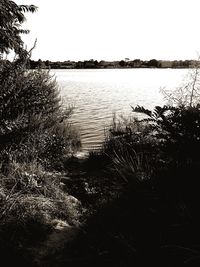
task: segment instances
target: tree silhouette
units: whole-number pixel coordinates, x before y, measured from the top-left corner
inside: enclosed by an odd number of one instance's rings
[[[20,35],[28,33],[30,31],[21,29],[21,24],[26,20],[24,14],[26,12],[35,12],[37,9],[37,7],[33,5],[18,5],[14,2],[9,0],[0,0],[0,55],[2,56],[3,52],[4,53],[8,54],[12,49],[16,54],[20,54],[23,49],[23,42]]]

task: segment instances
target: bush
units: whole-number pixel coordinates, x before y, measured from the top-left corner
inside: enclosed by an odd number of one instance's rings
[[[0,153],[2,154],[1,161],[4,161],[5,153],[1,152],[2,151],[14,151],[16,160],[21,161],[38,157],[40,161],[49,167],[60,167],[62,159],[80,147],[80,141],[77,133],[67,121],[72,111],[71,108],[63,110],[58,88],[55,79],[46,71],[37,70],[33,71],[28,71],[18,59],[13,62],[3,62],[0,71],[0,84],[1,88],[0,97]],[[24,150],[24,156],[22,152]]]
[[[147,123],[151,125],[151,133],[154,133],[154,138],[157,142],[162,152],[163,159],[165,162],[174,163],[176,166],[198,162],[200,160],[198,151],[200,146],[200,109],[199,105],[194,106],[190,107],[183,106],[175,107],[170,106],[156,107],[153,112],[146,110],[142,107],[138,107],[133,110],[145,114],[149,117],[141,121]]]
[[[114,122],[110,130],[102,149],[103,153],[110,159],[112,169],[122,178],[125,183],[134,183],[134,185],[145,180],[159,184],[164,191],[168,190],[168,194],[179,189],[186,192],[188,187],[188,178],[190,175],[190,186],[192,192],[197,184],[195,176],[197,170],[200,162],[199,152],[200,146],[200,114],[199,105],[191,107],[186,107],[182,106],[178,107],[165,106],[161,107],[156,107],[154,112],[138,106],[132,111],[143,114],[143,118],[139,120],[135,119],[121,121],[118,123]]]

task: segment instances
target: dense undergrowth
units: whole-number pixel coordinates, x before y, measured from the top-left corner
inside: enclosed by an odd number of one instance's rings
[[[199,105],[193,106],[170,106],[156,107],[154,111],[149,111],[142,107],[135,107],[133,111],[144,115],[143,120],[133,119],[113,124],[101,151],[90,155],[91,167],[96,163],[95,167],[105,173],[100,178],[102,183],[109,185],[109,192],[113,193],[112,201],[108,198],[105,206],[101,206],[89,222],[87,238],[82,237],[82,242],[90,242],[90,253],[94,256],[89,263],[98,266],[106,265],[111,266],[145,266],[149,264],[156,266],[198,266],[200,262],[200,245],[199,212],[200,205],[199,186],[200,158],[199,154],[200,142],[200,114]],[[99,193],[99,199],[103,199]]]
[[[80,202],[63,190],[62,180],[66,174],[64,171],[64,163],[80,146],[80,140],[76,130],[69,124],[68,119],[72,111],[71,108],[65,109],[62,106],[58,87],[53,77],[50,76],[49,72],[40,70],[30,71],[26,70],[26,65],[29,60],[26,53],[21,55],[12,62],[5,60],[1,62],[0,71],[0,182],[0,235],[1,239],[0,244],[2,255],[11,265],[17,258],[22,265],[26,257],[31,259],[28,261],[34,263],[34,248],[46,240],[53,231],[59,222],[64,222],[70,226],[79,227],[82,219],[83,210]],[[7,257],[10,252],[12,256],[9,261]]]
[[[74,264],[78,266],[145,266],[149,265],[156,266],[199,266],[200,260],[200,245],[199,214],[200,203],[199,188],[200,184],[199,180],[200,164],[199,150],[200,142],[200,114],[199,105],[193,106],[170,106],[156,107],[154,111],[147,110],[142,107],[135,107],[133,111],[144,115],[142,120],[134,119],[114,122],[100,151],[92,152],[89,157],[82,164],[76,165],[82,175],[74,179],[70,187],[73,193],[86,204],[88,208],[92,208],[93,212],[89,218],[84,228],[84,233],[80,234],[72,248],[66,247],[64,255],[58,265],[53,260],[51,266],[71,266]],[[86,185],[89,190],[84,190]]]
[[[77,132],[69,122],[69,117],[73,109],[63,107],[59,94],[59,89],[55,80],[47,70],[43,71],[39,69],[32,71],[28,69],[31,53],[25,49],[21,35],[30,32],[21,28],[21,24],[25,21],[25,12],[35,12],[38,8],[33,5],[19,5],[9,0],[0,0],[0,120],[0,254],[2,262],[7,266],[19,265],[24,266],[31,266],[40,265],[42,258],[57,247],[61,246],[76,234],[83,220],[84,210],[79,200],[69,194],[62,181],[66,178],[67,170],[63,170],[66,159],[72,156],[80,146],[80,140]],[[65,232],[65,239],[59,235],[61,231]],[[11,57],[9,61],[7,57],[8,53]],[[12,59],[11,50],[13,54]]]

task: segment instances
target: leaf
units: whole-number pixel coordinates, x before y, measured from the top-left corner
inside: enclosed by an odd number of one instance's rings
[[[37,11],[38,7],[37,7],[34,5],[19,5],[19,11],[24,12],[29,12],[33,13]]]
[[[145,114],[149,116],[150,118],[152,116],[152,112],[150,110],[146,109],[142,106],[137,105],[135,108],[131,106],[133,111],[133,112]]]

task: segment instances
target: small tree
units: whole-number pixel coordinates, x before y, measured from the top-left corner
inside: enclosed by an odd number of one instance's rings
[[[191,107],[196,105],[200,103],[200,60],[196,61],[195,62],[193,66],[189,71],[186,77],[185,76],[185,81],[183,85],[180,86],[174,90],[167,90],[163,89],[161,90],[164,95],[165,100],[167,100],[168,104],[174,106],[180,106]]]

